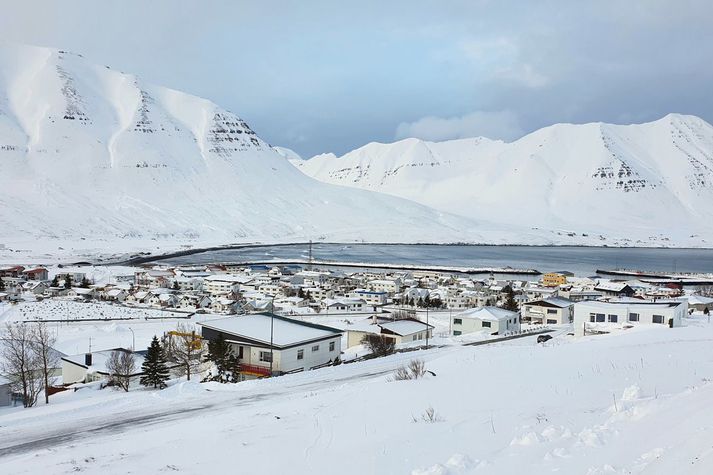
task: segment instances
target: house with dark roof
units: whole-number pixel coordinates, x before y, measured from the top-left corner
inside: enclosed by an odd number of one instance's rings
[[[251,379],[307,370],[327,365],[337,359],[341,353],[341,343],[342,331],[331,327],[296,320],[268,313],[261,313],[241,316],[216,319],[198,323],[201,327],[202,337],[207,340],[215,340],[221,336],[232,346],[234,354],[238,357],[242,379]]]

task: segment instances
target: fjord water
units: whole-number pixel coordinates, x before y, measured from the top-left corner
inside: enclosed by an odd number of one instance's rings
[[[581,276],[593,275],[597,269],[626,269],[653,272],[674,272],[713,273],[713,249],[618,248],[596,247],[558,247],[457,245],[355,244],[329,244],[315,243],[312,247],[313,259],[347,262],[393,264],[431,265],[470,267],[509,267],[519,269],[535,269],[542,272],[555,271],[569,271]],[[164,261],[176,264],[200,264],[204,263],[268,261],[274,259],[307,259],[309,251],[308,244],[267,246],[211,251],[185,256],[171,258]]]

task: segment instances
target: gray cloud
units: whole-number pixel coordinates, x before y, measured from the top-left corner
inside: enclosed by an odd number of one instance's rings
[[[508,141],[521,137],[523,132],[516,115],[509,111],[499,111],[493,112],[477,111],[462,116],[446,118],[428,116],[411,123],[402,123],[397,127],[395,138],[400,139],[411,137],[432,141],[439,141],[480,136]]]

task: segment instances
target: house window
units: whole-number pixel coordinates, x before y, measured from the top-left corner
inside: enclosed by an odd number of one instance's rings
[[[304,357],[304,351],[305,350],[301,349],[297,351],[297,360],[302,360]]]
[[[590,313],[590,322],[595,322],[596,320],[596,314],[594,313]]]
[[[618,316],[614,314],[609,314],[608,317],[608,321],[614,323],[616,323],[618,320]]]
[[[491,322],[485,321],[482,322],[482,327],[489,328],[491,327]]]
[[[454,332],[453,330],[453,335],[455,336],[459,336],[463,333],[461,331],[455,330]]]
[[[238,353],[238,358],[241,359],[243,358],[243,354],[244,348],[243,346],[239,346]]]
[[[319,351],[319,345],[314,345],[313,347],[312,345],[311,351],[314,352]]]
[[[661,315],[653,315],[652,318],[653,323],[662,324],[664,323],[664,317]]]
[[[272,360],[272,356],[271,352],[267,351],[261,351],[259,355],[259,360],[262,362],[271,362]]]
[[[557,314],[557,309],[547,309],[547,314]]]
[[[335,342],[333,341],[329,343],[329,351],[331,352],[335,350]]]
[[[418,339],[419,334],[418,336],[418,334],[414,334],[412,338],[412,341],[417,341]]]
[[[605,314],[596,314],[596,322],[605,322]]]
[[[553,319],[547,319],[547,324],[557,324],[557,320]]]
[[[462,324],[462,319],[458,318],[454,318],[453,323],[454,324],[458,324],[458,325]]]
[[[638,322],[640,317],[638,313],[630,313],[629,316],[628,320],[634,322]]]

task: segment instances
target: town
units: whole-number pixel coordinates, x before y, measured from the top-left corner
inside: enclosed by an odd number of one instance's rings
[[[33,379],[32,370],[22,377],[5,367],[5,378],[0,380],[0,405],[36,405],[40,393],[52,394],[93,385],[121,387],[128,391],[146,381],[145,363],[151,355],[154,336],[159,341],[168,378],[192,378],[205,381],[237,382],[354,363],[395,352],[413,352],[437,346],[488,344],[508,339],[532,337],[543,343],[555,336],[570,338],[625,330],[646,325],[678,327],[689,314],[708,315],[713,306],[710,287],[685,288],[681,283],[662,279],[612,280],[597,276],[578,277],[566,271],[543,274],[529,280],[470,275],[424,270],[344,269],[294,265],[237,265],[223,264],[180,266],[149,264],[139,267],[38,267],[17,265],[0,267],[0,320],[5,323],[4,356],[19,338],[17,324],[25,328],[40,327],[51,345],[49,363],[34,372],[48,376],[28,392],[25,379]]]

